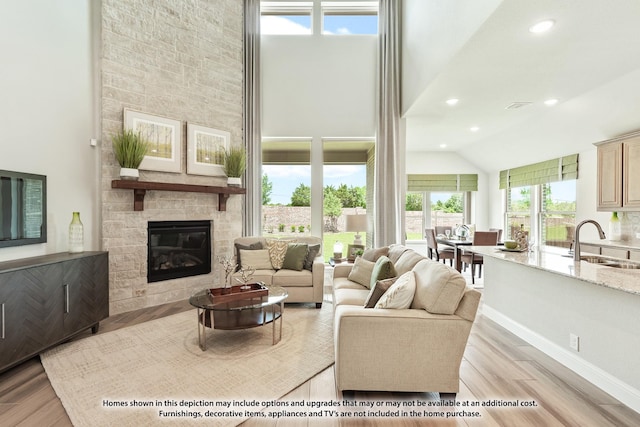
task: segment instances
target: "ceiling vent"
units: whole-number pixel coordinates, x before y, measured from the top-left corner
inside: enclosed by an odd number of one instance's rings
[[[514,102],[510,104],[504,109],[510,110],[519,109],[527,106],[533,103],[531,102]]]

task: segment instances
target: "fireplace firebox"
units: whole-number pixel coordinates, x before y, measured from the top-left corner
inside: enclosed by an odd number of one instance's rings
[[[211,273],[211,221],[207,220],[200,221],[148,221],[148,241],[147,276],[148,282],[154,282]]]

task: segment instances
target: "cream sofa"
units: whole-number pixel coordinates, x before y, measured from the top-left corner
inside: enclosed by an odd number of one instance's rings
[[[424,257],[402,245],[391,245],[387,256],[393,264],[398,276],[410,270],[414,273],[416,288],[411,308],[403,309],[363,308],[370,290],[348,278],[353,265],[338,264],[335,268],[333,279],[335,359],[336,384],[339,391],[387,391],[457,393],[459,389],[459,369],[481,295],[478,291],[467,286],[465,280],[455,269]]]
[[[285,302],[290,303],[315,303],[317,308],[321,308],[323,299],[324,275],[325,264],[322,255],[322,241],[320,238],[311,236],[299,236],[301,237],[284,238],[279,240],[287,240],[296,243],[305,243],[309,245],[320,245],[320,249],[313,262],[311,271],[304,269],[300,271],[284,269],[257,269],[251,279],[255,281],[261,281],[268,285],[276,285],[284,288],[288,291],[288,296]],[[263,248],[267,249],[266,240],[270,238],[260,237],[242,237],[234,240],[234,245],[237,251],[238,244],[246,247],[259,243]],[[234,276],[237,277],[239,274],[235,272]]]

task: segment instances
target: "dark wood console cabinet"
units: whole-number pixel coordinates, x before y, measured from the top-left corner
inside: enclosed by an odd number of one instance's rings
[[[0,372],[36,355],[42,351],[59,343],[86,329],[91,328],[93,333],[98,332],[99,322],[109,316],[109,295],[108,252],[85,252],[76,254],[59,253],[12,261],[0,262]]]

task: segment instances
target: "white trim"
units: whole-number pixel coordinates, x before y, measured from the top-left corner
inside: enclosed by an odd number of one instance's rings
[[[573,371],[635,411],[640,413],[640,391],[634,388],[621,380],[553,342],[483,303],[482,314],[535,347],[547,355]]]

